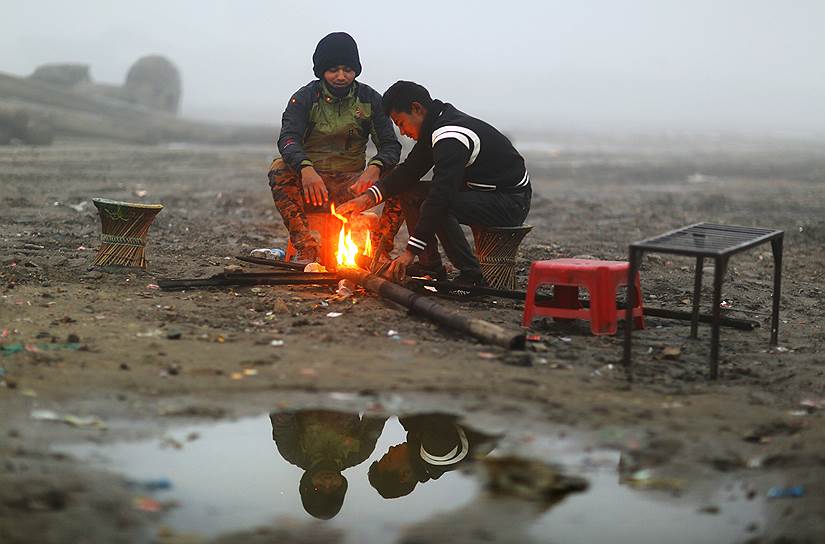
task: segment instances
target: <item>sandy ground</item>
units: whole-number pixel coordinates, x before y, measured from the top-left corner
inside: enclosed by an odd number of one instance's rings
[[[0,436],[0,542],[124,542],[140,540],[150,519],[131,508],[123,482],[92,473],[48,449],[62,440],[113,440],[119,433],[30,421],[32,409],[166,425],[181,418],[226,417],[268,409],[266,401],[280,390],[351,391],[367,395],[390,392],[444,392],[483,403],[489,411],[544,424],[563,424],[589,431],[615,426],[641,432],[647,439],[631,448],[650,464],[687,467],[701,480],[734,473],[761,495],[771,486],[805,485],[804,498],[771,502],[763,525],[754,529],[753,542],[820,542],[825,530],[825,354],[825,291],[825,146],[804,142],[731,141],[713,139],[586,142],[531,147],[528,157],[535,191],[529,222],[535,227],[522,246],[519,278],[523,286],[530,260],[584,255],[623,260],[630,242],[698,221],[775,227],[786,231],[779,349],[768,348],[773,258],[767,245],[732,258],[723,289],[727,315],[757,320],[764,325],[752,332],[723,329],[719,381],[706,381],[710,328],[701,327],[699,341],[688,340],[688,323],[652,318],[634,335],[635,383],[629,387],[620,368],[621,337],[592,337],[587,326],[537,322],[527,360],[443,330],[368,295],[327,302],[333,290],[315,287],[242,288],[168,293],[146,287],[163,277],[209,276],[254,247],[285,246],[286,233],[271,202],[264,175],[272,153],[267,148],[137,147],[64,142],[49,148],[0,147],[0,325],[2,345],[80,343],[80,349],[22,351],[0,357],[2,372]],[[88,270],[98,244],[99,223],[91,196],[164,204],[150,234],[148,273],[110,273]],[[641,274],[646,305],[687,310],[694,268],[691,258],[646,257]],[[513,301],[445,301],[443,303],[517,330],[523,306]],[[711,270],[707,270],[703,311],[709,312]],[[258,375],[231,379],[245,368],[256,368]],[[680,348],[674,359],[665,357],[664,348]],[[402,340],[387,337],[392,328]]]

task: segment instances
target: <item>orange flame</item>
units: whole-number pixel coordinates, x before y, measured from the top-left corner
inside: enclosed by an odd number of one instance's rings
[[[360,251],[358,245],[352,240],[352,229],[348,226],[349,220],[340,214],[336,213],[334,203],[331,203],[331,214],[342,221],[342,226],[339,232],[338,248],[336,252],[337,263],[339,267],[358,267],[357,258]],[[368,229],[366,235],[363,254],[371,257],[372,253],[370,234]]]

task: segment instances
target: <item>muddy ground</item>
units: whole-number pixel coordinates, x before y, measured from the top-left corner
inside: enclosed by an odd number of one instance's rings
[[[164,292],[149,287],[162,277],[204,277],[237,262],[231,258],[257,247],[285,246],[286,233],[271,202],[265,176],[272,150],[262,147],[143,147],[63,142],[49,148],[0,147],[0,324],[3,344],[0,434],[0,542],[124,542],[140,540],[157,519],[131,508],[129,492],[118,479],[99,475],[50,450],[57,442],[114,440],[126,433],[113,423],[108,431],[31,420],[30,413],[39,409],[163,427],[181,420],[230,417],[268,411],[281,391],[351,391],[368,397],[395,392],[450,393],[465,404],[533,425],[562,424],[586,431],[621,427],[646,437],[641,444],[616,443],[651,464],[683,467],[701,481],[735,474],[763,496],[771,486],[805,485],[804,497],[770,502],[763,524],[752,529],[751,542],[821,542],[825,531],[825,291],[825,145],[806,141],[747,141],[712,138],[582,140],[526,146],[535,194],[529,221],[535,227],[522,246],[518,279],[523,287],[530,260],[584,255],[623,260],[630,242],[698,221],[774,227],[786,231],[779,349],[768,347],[772,276],[771,247],[762,246],[732,258],[723,289],[727,316],[758,320],[763,326],[751,332],[723,328],[719,381],[706,381],[710,329],[701,327],[699,341],[688,340],[688,323],[652,318],[634,336],[635,381],[630,387],[620,367],[621,338],[590,336],[588,326],[537,322],[527,356],[513,355],[439,328],[365,293],[337,301],[328,287],[273,287]],[[150,234],[148,273],[88,271],[98,245],[99,221],[90,200],[94,196],[164,204]],[[692,259],[649,256],[643,264],[642,282],[646,305],[687,310],[693,274]],[[487,300],[442,302],[517,330],[523,309],[519,302]],[[706,274],[703,311],[707,312],[712,272]],[[41,346],[12,353],[13,343]],[[258,372],[236,380],[245,368]]]

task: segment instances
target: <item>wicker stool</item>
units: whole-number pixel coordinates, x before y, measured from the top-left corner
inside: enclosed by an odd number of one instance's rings
[[[144,204],[114,201],[95,197],[92,201],[97,208],[101,221],[102,232],[100,237],[101,245],[91,267],[127,267],[146,268],[145,249],[148,232],[155,217],[164,206],[157,204]]]
[[[477,225],[471,225],[475,243],[476,254],[480,264],[483,276],[490,286],[497,289],[507,289],[512,290],[516,289],[515,266],[517,252],[521,242],[533,226],[523,225],[515,227],[488,227]]]

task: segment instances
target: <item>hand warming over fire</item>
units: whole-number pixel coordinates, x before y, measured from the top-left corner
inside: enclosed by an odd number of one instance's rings
[[[349,187],[356,195],[360,195],[376,182],[380,178],[381,170],[377,165],[372,164],[367,167],[354,184]]]
[[[319,206],[327,202],[329,197],[328,192],[323,180],[317,172],[312,166],[308,166],[301,169],[301,181],[303,189],[304,199],[307,204],[311,204],[315,206]]]
[[[340,215],[347,216],[360,213],[374,206],[375,205],[372,197],[370,193],[365,193],[360,196],[343,203],[337,210]]]
[[[398,283],[402,282],[405,279],[407,267],[414,261],[415,255],[407,249],[404,253],[392,261],[385,275],[390,279]]]

